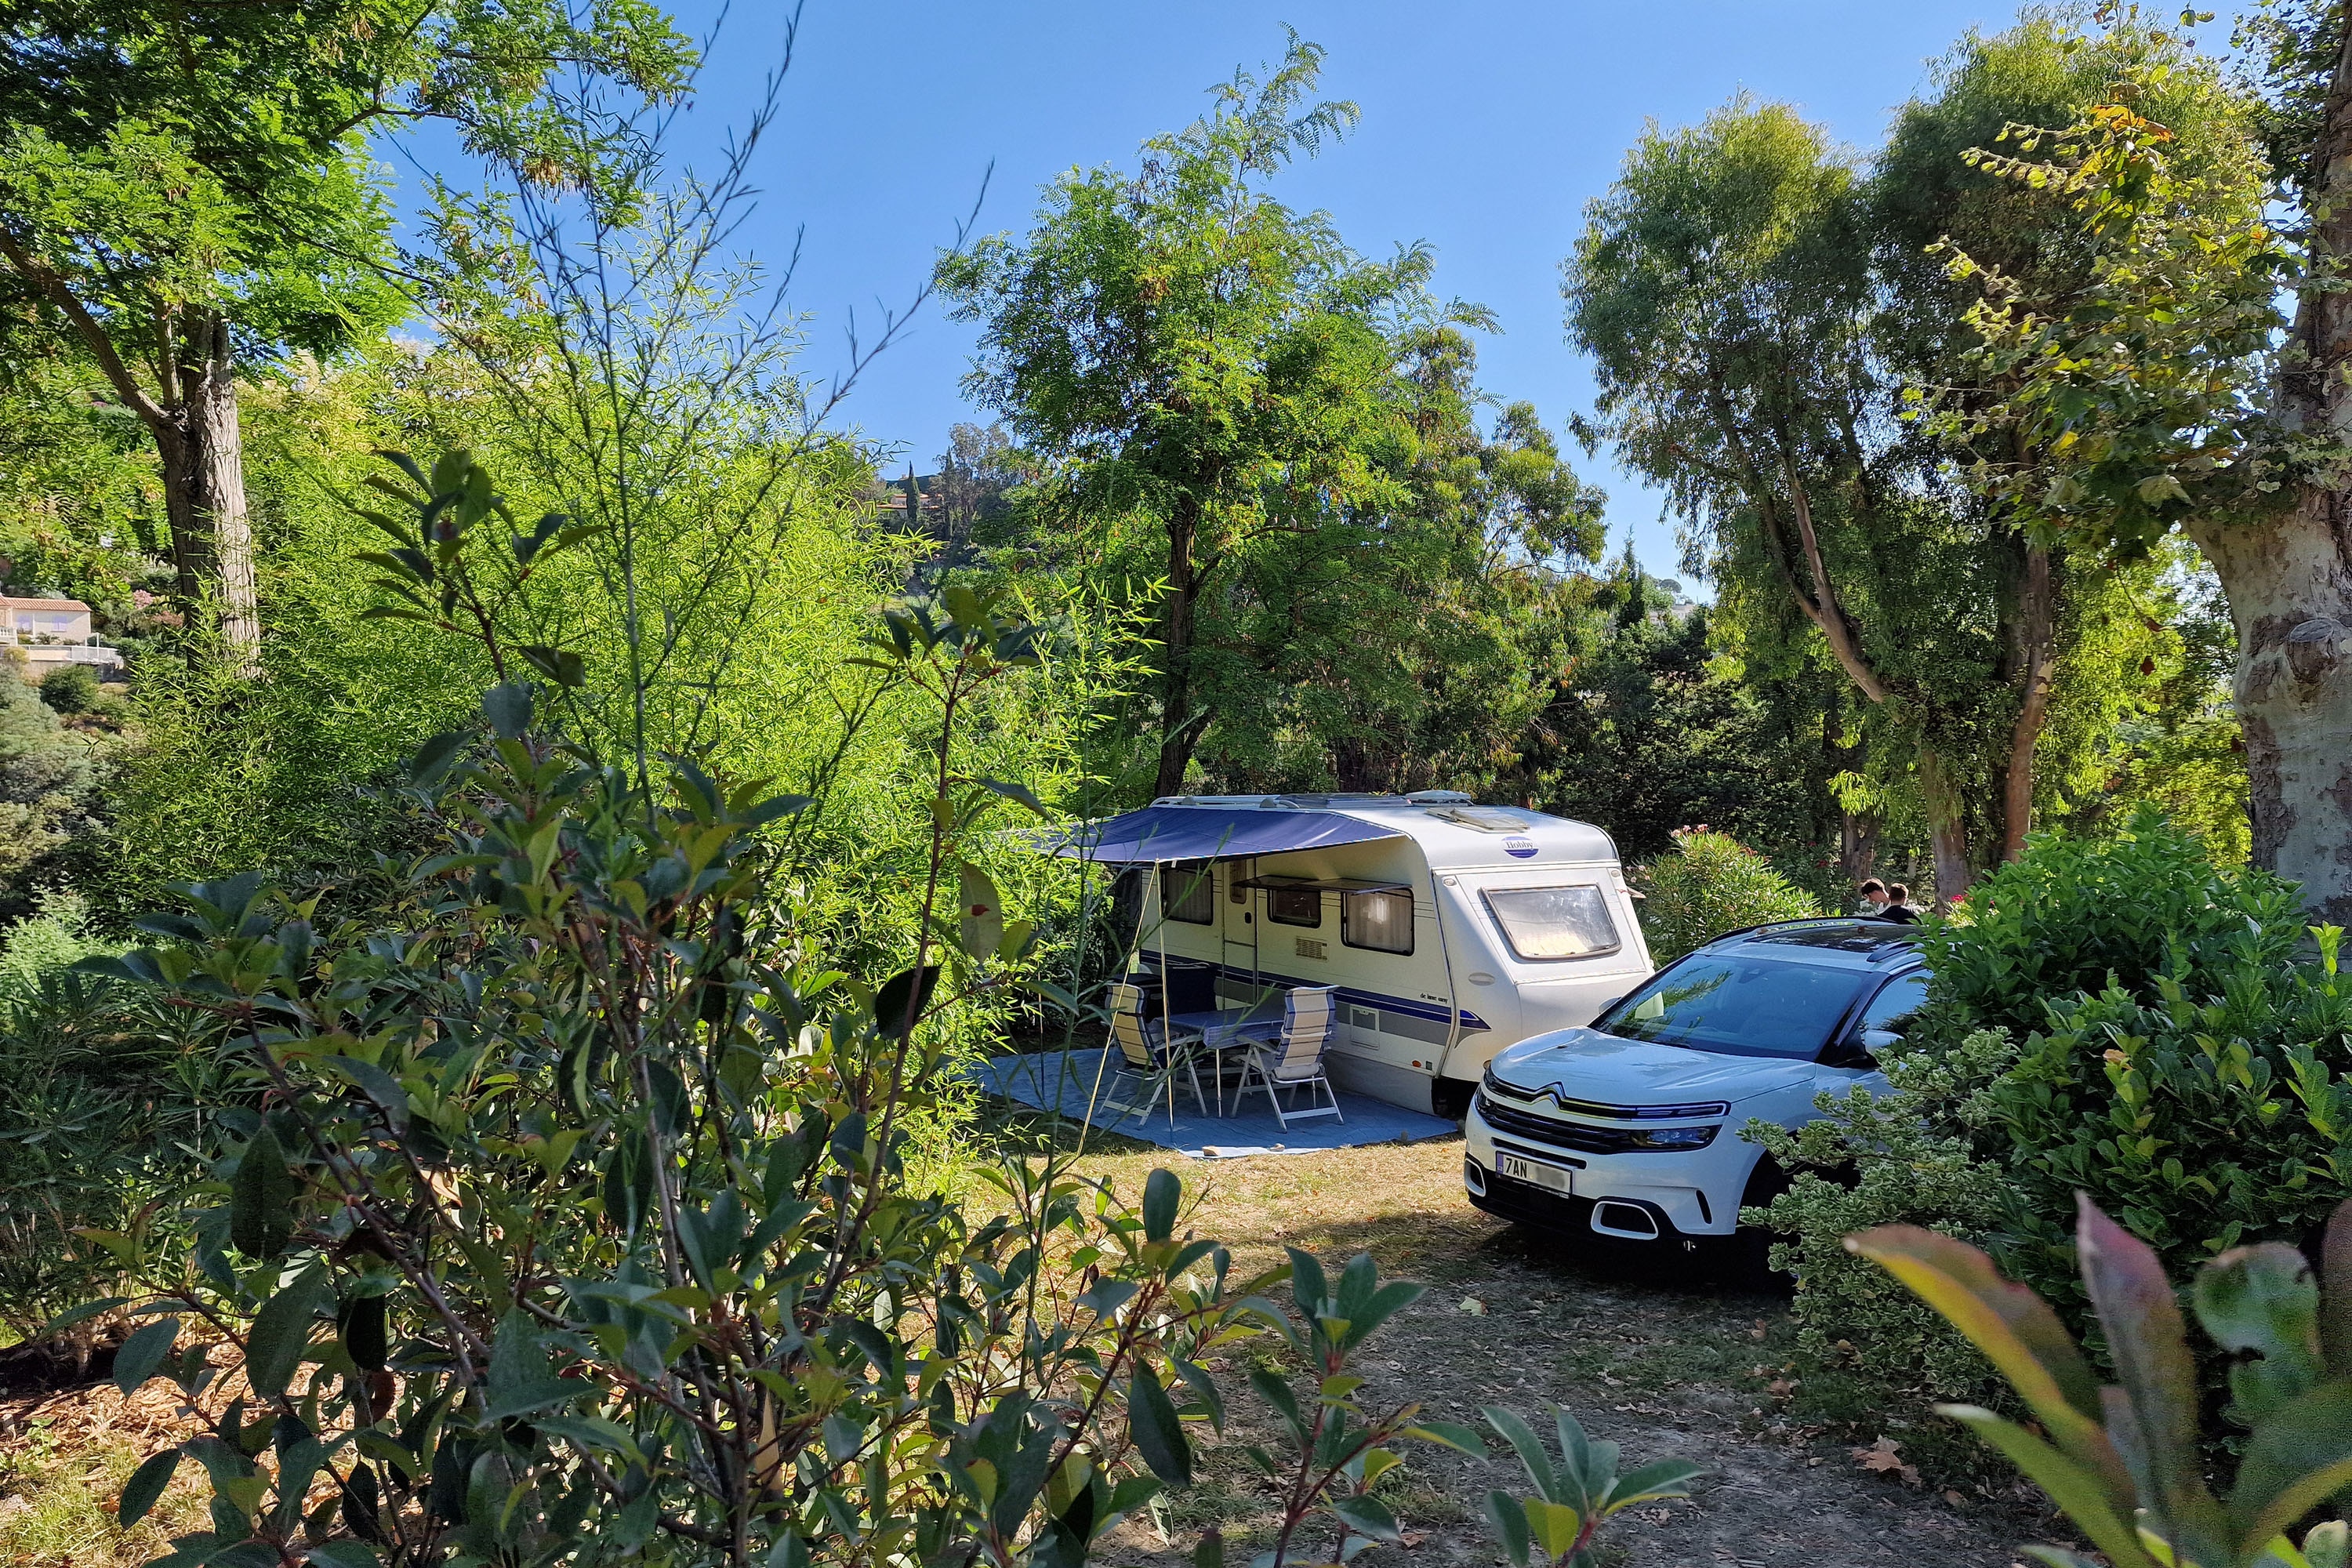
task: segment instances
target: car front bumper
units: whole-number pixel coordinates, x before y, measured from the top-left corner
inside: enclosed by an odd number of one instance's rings
[[[1731,1236],[1737,1231],[1739,1204],[1761,1151],[1738,1136],[1731,1124],[1702,1149],[1605,1154],[1550,1146],[1525,1137],[1496,1131],[1481,1115],[1481,1103],[1475,1100],[1465,1120],[1465,1188],[1474,1205],[1505,1219],[1549,1229],[1588,1232],[1631,1241]],[[1570,1172],[1572,1191],[1564,1194],[1498,1173],[1497,1152],[1517,1155]]]

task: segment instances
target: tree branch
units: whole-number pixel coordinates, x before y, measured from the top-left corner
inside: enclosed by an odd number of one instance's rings
[[[177,437],[178,426],[168,412],[141,388],[103,330],[55,270],[29,255],[4,227],[0,227],[0,252],[20,277],[35,286],[68,317],[118,395],[162,436]]]

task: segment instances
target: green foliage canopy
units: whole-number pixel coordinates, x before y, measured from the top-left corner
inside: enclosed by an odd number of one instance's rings
[[[994,237],[942,263],[941,281],[965,318],[983,322],[981,362],[967,384],[1050,469],[1031,503],[1054,526],[1070,526],[1087,559],[1155,581],[1160,596],[1159,748],[1153,794],[1179,794],[1204,729],[1222,716],[1248,726],[1268,690],[1330,668],[1339,650],[1379,628],[1422,564],[1410,527],[1416,515],[1476,512],[1507,488],[1537,536],[1590,550],[1598,506],[1522,417],[1487,452],[1462,440],[1466,386],[1458,327],[1484,320],[1467,308],[1437,309],[1426,296],[1433,258],[1419,247],[1371,263],[1345,247],[1325,216],[1296,214],[1262,188],[1270,176],[1354,123],[1353,104],[1309,101],[1322,51],[1295,38],[1283,65],[1262,83],[1243,72],[1220,91],[1213,112],[1182,133],[1153,139],[1133,175],[1107,168],[1067,176],[1052,187],[1035,229],[1021,242]],[[1444,436],[1424,444],[1416,426],[1424,419]]]
[[[1938,894],[1954,897],[1979,868],[2017,852],[2038,799],[2047,807],[2131,682],[2132,592],[2098,557],[2050,550],[2017,518],[1982,505],[1950,481],[1949,455],[1907,417],[1906,387],[1956,388],[1971,366],[1952,282],[1917,258],[1921,230],[1980,232],[2049,269],[2075,265],[2062,214],[2004,208],[1997,181],[1958,162],[1958,149],[2006,103],[2023,112],[2054,95],[2085,102],[2122,62],[2168,46],[2134,33],[2101,50],[2079,45],[2040,17],[1994,38],[1971,37],[1947,61],[1937,97],[1906,109],[1883,157],[1865,166],[1784,107],[1738,100],[1694,129],[1645,136],[1610,194],[1595,201],[1566,279],[1571,336],[1600,362],[1602,427],[1632,465],[1668,489],[1675,509],[1692,523],[1751,647],[1815,636],[1865,700],[1874,782],[1916,791],[1935,834]],[[2207,72],[2183,64],[2173,93],[2185,122],[2218,148],[2231,145],[2233,111]]]

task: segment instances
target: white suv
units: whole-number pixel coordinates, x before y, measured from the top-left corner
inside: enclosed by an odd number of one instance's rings
[[[1843,1094],[1858,1083],[1884,1090],[1872,1052],[1895,1040],[1925,997],[1927,976],[1915,927],[1870,919],[1787,921],[1727,935],[1687,954],[1604,1010],[1592,1025],[1538,1035],[1501,1051],[1490,1064],[1465,1121],[1465,1186],[1473,1204],[1490,1214],[1532,1227],[1697,1248],[1698,1238],[1735,1236],[1741,1205],[1769,1201],[1786,1179],[1738,1130],[1753,1118],[1793,1128],[1819,1118],[1813,1100],[1823,1089]]]

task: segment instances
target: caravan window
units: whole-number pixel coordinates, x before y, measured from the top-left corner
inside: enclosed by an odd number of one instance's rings
[[[1160,868],[1161,913],[1165,919],[1189,923],[1208,924],[1214,923],[1214,879],[1212,861],[1196,860],[1167,863]]]
[[[1601,889],[1591,884],[1535,889],[1488,889],[1481,895],[1517,957],[1526,961],[1556,961],[1601,955],[1617,952],[1622,944]]]
[[[1275,922],[1312,928],[1320,926],[1322,920],[1321,889],[1310,887],[1269,887],[1266,890],[1266,907],[1268,918]]]
[[[1342,942],[1346,946],[1405,955],[1413,952],[1412,898],[1409,889],[1393,891],[1351,892],[1342,896]]]

